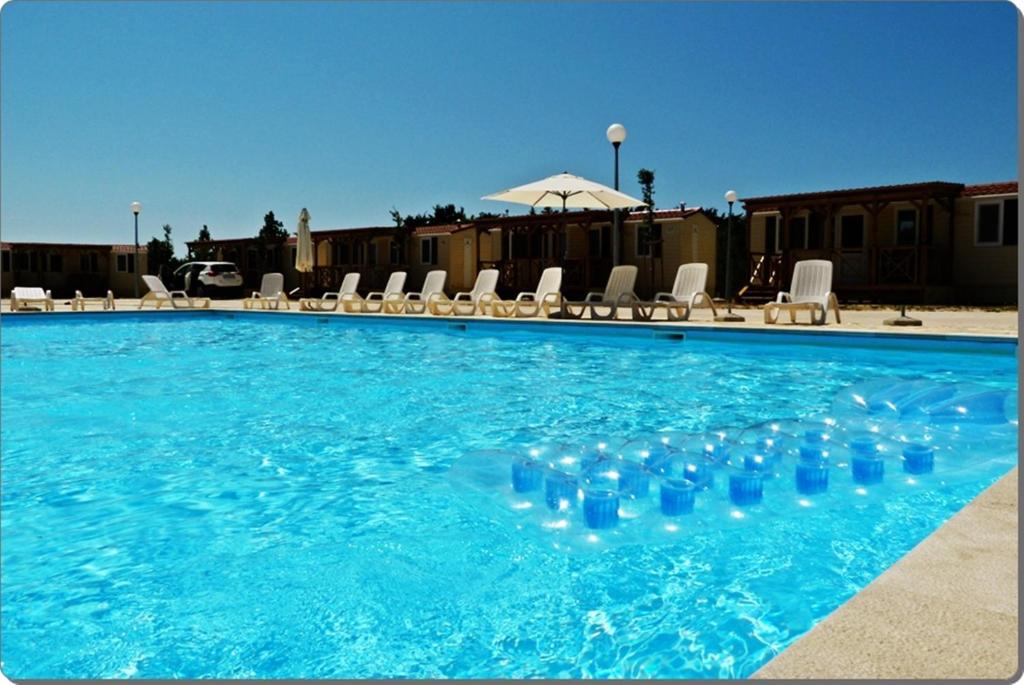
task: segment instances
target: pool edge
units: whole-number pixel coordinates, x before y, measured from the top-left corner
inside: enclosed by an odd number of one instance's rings
[[[1018,553],[1019,467],[1013,468],[863,589],[750,676],[761,679],[986,679],[1008,681],[1019,669]]]

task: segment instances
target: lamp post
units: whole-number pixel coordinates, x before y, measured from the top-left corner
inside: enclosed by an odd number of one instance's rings
[[[618,123],[614,123],[607,128],[606,135],[608,141],[612,143],[614,150],[614,189],[619,191],[619,149],[622,142],[626,139],[627,133],[625,127]],[[619,242],[620,220],[619,209],[614,209],[613,215],[612,256],[612,266],[617,266],[619,262]]]
[[[134,295],[137,300],[139,297],[139,279],[138,275],[139,261],[138,219],[139,214],[142,208],[141,203],[136,201],[131,204],[131,210],[134,215],[134,260],[133,267]]]
[[[745,321],[744,317],[733,313],[731,309],[732,303],[731,258],[731,237],[733,226],[733,205],[737,198],[737,193],[733,190],[728,190],[724,197],[728,204],[727,240],[726,251],[726,262],[725,285],[727,304],[727,312],[721,315],[715,316],[715,321],[730,322],[736,322]]]

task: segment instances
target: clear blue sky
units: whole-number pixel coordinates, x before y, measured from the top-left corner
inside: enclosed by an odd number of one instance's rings
[[[623,122],[630,134],[622,149],[622,188],[637,195],[636,171],[643,166],[656,171],[656,204],[723,206],[722,193],[732,187],[744,196],[935,179],[968,182],[1014,179],[1017,175],[1016,10],[1008,3],[635,3],[497,4],[453,3],[33,2],[17,0],[2,9],[2,140],[2,237],[6,240],[131,242],[130,201],[142,201],[141,240],[172,224],[179,255],[205,222],[216,238],[254,235],[271,208],[291,231],[303,205],[311,210],[313,228],[388,224],[393,205],[407,215],[450,201],[472,212],[506,209],[480,196],[565,170],[611,184],[613,156],[604,131],[611,122]]]

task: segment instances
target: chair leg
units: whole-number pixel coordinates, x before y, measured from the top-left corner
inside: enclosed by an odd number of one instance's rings
[[[833,310],[837,324],[841,323],[840,313],[838,305],[838,300],[834,293],[829,295],[829,304]]]

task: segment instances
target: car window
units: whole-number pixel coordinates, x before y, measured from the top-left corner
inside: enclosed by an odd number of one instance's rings
[[[209,270],[216,274],[229,273],[234,273],[238,271],[237,267],[233,264],[214,264],[209,267]]]
[[[177,269],[174,273],[175,276],[180,275],[184,273],[190,268],[191,264],[185,264]]]

